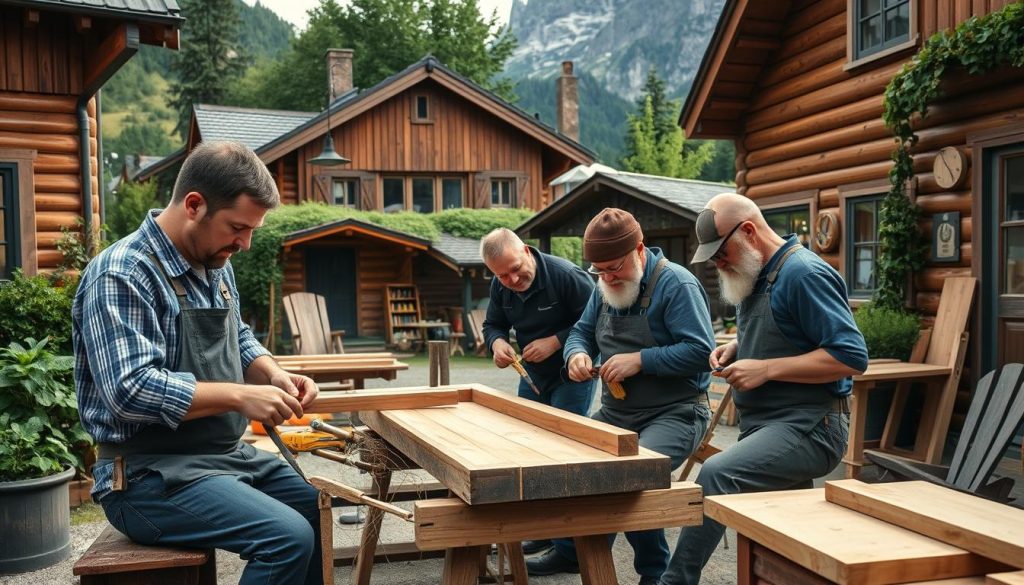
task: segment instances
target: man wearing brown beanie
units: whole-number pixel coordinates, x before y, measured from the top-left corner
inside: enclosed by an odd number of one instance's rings
[[[604,383],[601,397],[602,407],[592,418],[637,432],[641,446],[671,457],[673,469],[691,454],[705,431],[710,414],[706,404],[706,392],[710,379],[708,357],[715,345],[708,298],[698,280],[685,268],[666,259],[660,249],[644,247],[642,228],[631,214],[621,209],[606,208],[591,221],[584,234],[583,257],[592,264],[589,272],[599,277],[598,285],[582,315],[569,334],[563,353],[571,380],[582,381],[598,374]],[[634,565],[642,585],[656,583],[669,563],[669,548],[662,529],[625,534],[635,552]],[[527,559],[527,569],[532,576],[579,571],[573,541],[558,539],[554,548],[541,557]]]

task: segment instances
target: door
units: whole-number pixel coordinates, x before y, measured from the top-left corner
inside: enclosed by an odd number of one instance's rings
[[[358,310],[356,292],[357,273],[356,269],[355,250],[350,248],[330,247],[307,247],[305,254],[306,291],[324,296],[331,330],[345,329],[347,337],[358,336],[357,321]]]

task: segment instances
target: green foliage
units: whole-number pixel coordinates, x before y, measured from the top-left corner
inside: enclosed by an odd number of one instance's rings
[[[430,216],[441,231],[459,237],[478,239],[495,229],[501,227],[513,229],[521,224],[534,214],[531,210],[512,208],[504,209],[457,209],[447,210]]]
[[[353,80],[357,88],[368,88],[430,54],[455,71],[508,99],[512,97],[510,82],[496,79],[515,46],[514,37],[500,25],[495,14],[488,18],[481,16],[477,0],[458,2],[451,0],[355,0],[342,6],[335,0],[324,0],[309,12],[309,26],[293,43],[290,51],[275,63],[254,70],[231,96],[231,103],[256,107],[316,111],[324,109],[327,84],[325,50],[334,46],[354,49]]]
[[[247,59],[239,41],[239,18],[236,0],[181,0],[182,13],[187,19],[182,28],[181,47],[171,66],[176,78],[171,83],[171,105],[179,114],[179,121],[176,130],[183,139],[186,135],[193,105],[199,103],[221,103],[244,70]]]
[[[869,303],[858,308],[854,314],[855,322],[864,336],[868,351],[869,358],[893,358],[905,361],[909,359],[914,345],[920,335],[920,318],[915,314],[905,312],[901,309],[892,309]]]
[[[69,465],[84,471],[82,458],[76,454],[92,443],[80,424],[73,384],[73,358],[69,356],[56,356],[46,349],[47,339],[38,342],[29,337],[26,347],[14,341],[0,352],[0,457],[0,481],[14,481],[47,476],[60,472]]]
[[[922,48],[889,83],[884,94],[883,120],[892,131],[897,143],[893,156],[894,165],[889,175],[891,188],[881,205],[879,237],[881,245],[878,288],[873,299],[879,306],[895,310],[903,307],[909,275],[922,266],[925,255],[925,244],[917,227],[920,209],[910,202],[905,193],[906,184],[914,176],[912,151],[918,140],[912,123],[916,114],[923,119],[928,114],[928,106],[943,96],[942,81],[947,71],[959,67],[974,75],[1005,65],[1024,66],[1024,3],[1018,2],[980,18],[972,17],[957,26],[955,30],[939,32],[928,39]]]
[[[734,142],[730,140],[708,140],[692,139],[685,141],[683,152],[685,157],[694,156],[694,153],[702,148],[710,148],[713,152],[710,161],[704,165],[696,179],[713,182],[734,183],[736,174],[735,160],[736,156]],[[711,146],[704,147],[705,143]]]
[[[0,347],[5,347],[14,342],[29,338],[40,338],[49,337],[51,347],[61,354],[71,354],[71,308],[78,280],[71,280],[63,286],[54,286],[47,277],[40,275],[28,278],[19,270],[10,282],[0,286]]]
[[[659,136],[664,120],[659,121],[655,114],[660,108],[655,105],[651,96],[646,96],[641,114],[629,116],[629,130],[627,136],[626,155],[622,162],[627,171],[677,178],[695,178],[700,174],[701,170],[711,159],[714,153],[714,143],[706,143],[697,149],[683,156],[684,137],[681,128],[674,126],[674,130]]]
[[[239,18],[238,41],[245,52],[255,58],[273,58],[286,51],[295,36],[293,26],[257,0],[255,4],[251,7],[241,0],[235,0]]]
[[[585,72],[577,72],[580,107],[580,143],[595,152],[599,161],[613,166],[621,159],[623,150],[623,130],[631,106],[629,102],[604,88],[593,76]],[[541,79],[528,77],[518,82],[514,90],[519,97],[517,105],[526,112],[538,115],[540,120],[554,128],[556,123],[555,108],[556,76]]]
[[[157,197],[157,184],[155,180],[144,183],[123,183],[116,192],[110,196],[107,206],[107,222],[110,240],[115,241],[135,231],[140,225],[150,209],[162,207]]]
[[[569,260],[578,266],[583,266],[582,251],[582,238],[578,237],[553,237],[551,243],[551,252],[552,254]]]

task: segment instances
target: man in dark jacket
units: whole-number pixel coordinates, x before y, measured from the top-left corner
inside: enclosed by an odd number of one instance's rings
[[[532,388],[525,379],[520,381],[518,396],[585,416],[589,411],[593,390],[592,379],[576,382],[563,377],[562,347],[571,328],[582,314],[594,287],[593,281],[581,268],[562,258],[539,252],[536,248],[526,246],[513,231],[499,227],[481,239],[481,256],[494,277],[491,283],[489,304],[483,328],[486,343],[494,355],[494,363],[500,368],[509,367],[517,358],[515,350],[509,341],[510,329],[514,328],[517,342],[522,351],[522,365],[530,376],[536,389]],[[530,554],[550,548],[551,540],[525,542],[523,552]]]

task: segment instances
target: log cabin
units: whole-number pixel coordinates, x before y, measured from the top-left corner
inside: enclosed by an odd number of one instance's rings
[[[810,241],[822,258],[844,275],[853,307],[864,303],[875,291],[880,200],[889,189],[888,174],[895,142],[882,120],[884,89],[900,68],[916,54],[924,40],[969,18],[984,16],[1013,3],[1007,0],[790,0],[768,3],[743,0],[728,0],[678,121],[688,138],[732,139],[736,144],[737,189],[755,201],[780,233],[792,232],[793,218],[809,218]],[[1024,284],[1024,98],[1024,68],[1007,68],[976,76],[957,70],[947,71],[943,84],[945,96],[914,124],[920,140],[913,151],[915,176],[908,193],[923,211],[919,229],[933,240],[933,221],[948,224],[946,234],[959,235],[959,244],[941,255],[933,248],[924,268],[914,275],[909,304],[926,316],[926,324],[935,314],[943,281],[948,277],[975,275],[981,284],[973,309],[968,375],[962,377],[958,411],[965,411],[972,380],[1004,363],[1024,361],[1024,313],[1019,294]]]
[[[202,140],[237,139],[252,147],[275,177],[284,205],[315,202],[370,211],[435,213],[446,209],[507,207],[540,210],[551,203],[550,181],[575,166],[594,163],[594,153],[579,143],[578,92],[571,62],[566,62],[557,83],[558,128],[552,128],[428,56],[363,92],[352,86],[352,50],[330,48],[326,55],[331,106],[320,112],[294,112],[195,104],[186,148],[138,175],[140,180],[175,173],[186,153]],[[285,238],[281,260],[286,274],[281,294],[308,291],[325,296],[332,328],[346,330],[346,338],[393,342],[385,294],[387,284],[408,283],[417,285],[420,297],[419,317],[449,317],[446,309],[488,296],[489,279],[474,240],[445,236],[433,242],[350,218],[292,234]],[[352,162],[337,166],[320,166],[313,160],[322,153],[328,132],[334,148]]]
[[[181,17],[174,0],[130,4],[104,0],[69,1],[0,0],[0,280],[9,279],[18,268],[28,275],[54,270],[63,258],[56,246],[62,228],[77,230],[84,226],[88,246],[93,229],[100,224],[102,202],[98,179],[99,148],[96,100],[97,91],[139,48],[140,43],[177,49]]]

